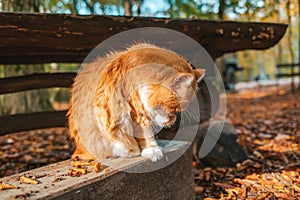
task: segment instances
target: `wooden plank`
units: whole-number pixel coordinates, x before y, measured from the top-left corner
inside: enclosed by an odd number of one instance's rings
[[[0,79],[0,94],[4,94],[17,92],[35,89],[49,88],[54,87],[69,87],[73,84],[73,80],[76,76],[76,73],[35,73],[35,74],[20,76],[13,77],[3,78]]]
[[[275,76],[279,78],[284,77],[289,77],[296,76],[300,76],[300,73],[284,73],[282,74],[278,74]]]
[[[18,189],[0,191],[0,195],[2,200],[25,198],[29,200],[36,199],[124,199],[179,199],[194,199],[193,188],[192,155],[189,149],[180,158],[170,165],[162,169],[147,173],[128,173],[115,170],[110,167],[104,168],[97,174],[90,166],[88,169],[88,173],[79,177],[71,177],[67,175],[68,170],[71,166],[69,160],[53,164],[43,167],[0,179],[1,181],[18,186]],[[102,162],[123,170],[144,167],[161,163],[166,162],[166,158],[184,150],[189,146],[189,142],[171,141],[162,141],[163,145],[167,143],[170,145],[162,147],[165,155],[162,160],[157,163],[153,163],[146,159],[141,157],[129,158],[121,158],[106,160]],[[40,184],[36,185],[24,184],[19,184],[19,178],[23,175],[39,177]]]
[[[172,29],[183,33],[191,37],[202,45],[213,58],[220,56],[225,53],[248,49],[266,49],[271,47],[277,43],[282,37],[286,31],[287,25],[283,24],[246,22],[222,21],[215,21],[191,19],[176,19],[140,17],[100,16],[93,15],[89,16],[79,16],[56,14],[36,14],[14,13],[0,13],[0,38],[1,42],[0,49],[0,64],[42,63],[55,62],[76,62],[81,63],[90,51],[100,43],[109,37],[126,30],[142,27],[162,27]],[[180,48],[188,50],[191,47],[181,44]]]
[[[300,64],[298,63],[291,63],[289,64],[279,64],[275,66],[278,68],[284,68],[289,67],[300,66]]]
[[[45,112],[38,112],[32,113],[20,114],[5,116],[1,116],[0,119],[0,136],[3,135],[16,132],[30,130],[47,128],[58,127],[63,127],[67,126],[66,111],[49,111]]]
[[[284,64],[277,64],[276,67],[279,71],[276,75],[277,78],[285,77],[289,77],[298,76],[300,77],[300,64],[298,63],[288,63]],[[280,70],[281,69],[283,68],[290,69],[290,72],[287,72],[281,73]],[[296,67],[299,67],[298,72],[294,72],[294,71]]]

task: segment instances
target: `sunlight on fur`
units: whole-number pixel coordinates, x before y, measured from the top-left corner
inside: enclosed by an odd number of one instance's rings
[[[180,112],[187,108],[195,95],[197,80],[204,78],[205,69],[193,69],[189,63],[179,55],[169,50],[145,43],[130,46],[127,50],[119,52],[113,52],[102,58],[97,58],[94,62],[87,64],[78,74],[75,80],[72,91],[71,105],[68,114],[70,133],[76,144],[76,149],[73,156],[77,156],[82,159],[96,159],[120,157],[128,157],[141,156],[156,161],[164,157],[161,149],[157,144],[154,138],[154,127],[167,127],[173,124],[176,120],[176,113]]]

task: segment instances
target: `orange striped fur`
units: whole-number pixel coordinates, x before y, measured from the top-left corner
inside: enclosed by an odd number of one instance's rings
[[[78,156],[83,159],[97,158],[141,156],[149,158],[153,161],[160,159],[163,155],[154,138],[152,129],[153,125],[158,125],[162,127],[171,125],[176,119],[176,113],[181,111],[186,108],[194,96],[197,80],[204,75],[204,70],[198,69],[193,69],[187,61],[177,54],[171,51],[153,45],[142,43],[133,46],[124,51],[111,53],[105,57],[96,59],[93,63],[87,64],[75,79],[72,92],[72,98],[70,102],[71,107],[68,113],[70,134],[76,143],[76,149],[73,156]]]

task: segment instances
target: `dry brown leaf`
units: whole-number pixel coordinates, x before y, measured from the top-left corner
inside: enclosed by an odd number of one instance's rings
[[[273,186],[273,188],[280,191],[284,191],[284,189],[286,185],[282,183],[275,183]]]
[[[68,174],[73,177],[82,175],[87,173],[87,169],[85,168],[71,168],[68,170]]]
[[[200,186],[195,186],[197,187],[194,187],[195,194],[199,194],[203,192],[204,191],[204,187]]]
[[[195,161],[193,161],[192,164],[192,166],[196,168],[198,165],[199,164]]]
[[[290,178],[290,176],[283,174],[280,176],[285,180],[291,183],[294,181]]]
[[[228,194],[228,198],[231,198],[236,199],[237,195],[241,192],[241,188],[236,187],[236,188],[229,189],[225,189],[225,190]]]
[[[72,177],[80,176],[80,174],[77,170],[76,172],[75,170],[70,168],[68,171],[68,175],[70,175]]]
[[[264,192],[266,193],[262,193],[259,197],[257,197],[258,200],[262,200],[266,199],[267,196],[269,196],[269,192]]]
[[[246,199],[248,195],[248,193],[249,187],[242,187],[239,195],[242,199]]]
[[[249,174],[251,175],[247,175],[245,178],[249,180],[258,180],[259,178],[257,174]]]
[[[91,165],[91,163],[89,162],[82,161],[84,162],[80,161],[71,161],[71,165],[74,167],[80,168]]]
[[[92,160],[91,164],[93,167],[96,173],[97,172],[98,173],[99,172],[101,167],[101,163],[100,163],[93,161]]]
[[[291,195],[284,193],[276,192],[274,193],[275,197],[276,197],[280,199],[289,200],[294,200],[294,198],[290,196]]]
[[[212,183],[217,187],[221,187],[225,189],[231,189],[236,187],[234,186],[229,184],[217,182]]]
[[[276,183],[270,180],[260,179],[260,184],[269,188],[272,188],[274,185]]]
[[[296,192],[300,193],[300,187],[295,184],[293,184],[292,187]]]
[[[234,182],[238,183],[242,185],[245,184],[252,185],[258,183],[255,181],[243,179],[237,179],[239,178],[235,179],[234,178]]]
[[[24,175],[20,177],[20,181],[21,183],[32,184],[39,184],[39,181],[33,179],[25,176]]]
[[[0,192],[1,190],[12,189],[16,189],[19,187],[14,185],[13,185],[2,182],[0,182]]]
[[[87,173],[87,169],[85,168],[74,168],[74,170],[79,172],[81,174],[86,174]]]

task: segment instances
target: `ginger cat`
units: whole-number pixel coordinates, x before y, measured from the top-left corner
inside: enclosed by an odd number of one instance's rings
[[[124,51],[111,53],[102,58],[97,58],[94,62],[87,65],[77,76],[74,83],[72,91],[71,105],[68,114],[70,133],[76,144],[76,149],[73,156],[77,156],[82,159],[98,159],[116,157],[131,157],[140,155],[155,161],[161,159],[163,155],[154,138],[154,131],[155,127],[167,127],[171,125],[175,122],[177,113],[187,108],[189,104],[195,95],[197,80],[203,78],[205,70],[201,69],[193,69],[189,63],[179,55],[169,50],[145,43],[141,43],[132,46]]]

